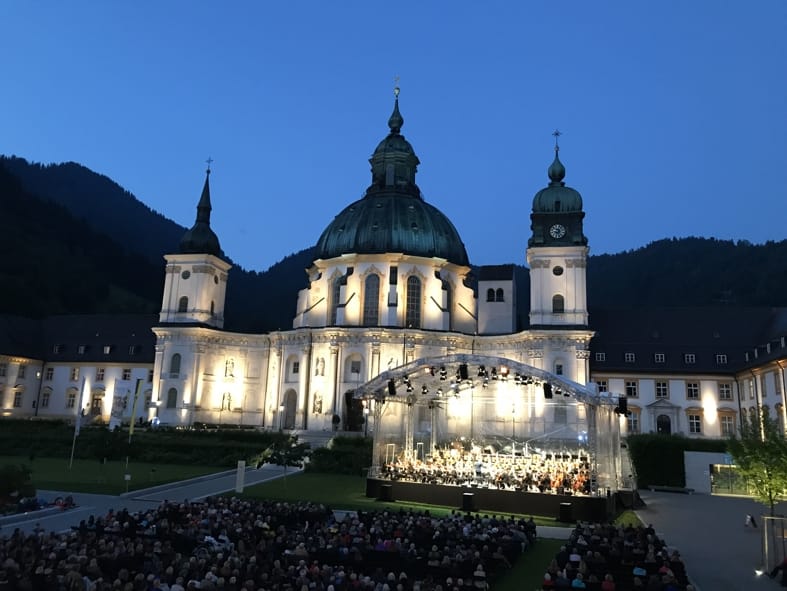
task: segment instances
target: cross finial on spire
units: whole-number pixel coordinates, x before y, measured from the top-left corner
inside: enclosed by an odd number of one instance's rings
[[[400,78],[399,78],[398,74],[394,79],[395,84],[394,91],[395,98],[399,99],[398,98],[400,92],[399,83]]]
[[[558,143],[559,137],[563,134],[558,130],[556,129],[552,134],[555,138],[555,152],[559,151],[559,141]]]
[[[206,161],[207,165],[207,170],[205,171],[209,174],[211,171],[211,164],[213,161],[213,160],[210,156]]]

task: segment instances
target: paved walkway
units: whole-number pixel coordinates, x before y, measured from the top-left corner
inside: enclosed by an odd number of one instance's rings
[[[766,576],[756,576],[755,569],[761,568],[762,529],[744,528],[745,514],[758,516],[766,510],[763,506],[748,498],[660,492],[639,491],[647,507],[636,511],[645,524],[652,524],[659,536],[669,545],[678,549],[686,562],[688,572],[699,591],[745,591],[765,589],[775,591],[781,588],[779,584]],[[787,504],[783,503],[777,507],[776,513],[783,514],[787,512]]]
[[[78,507],[72,509],[54,512],[48,511],[25,514],[3,519],[0,525],[4,534],[17,528],[29,533],[38,523],[47,530],[62,531],[77,525],[91,515],[102,515],[113,509],[125,508],[131,511],[142,511],[156,507],[164,500],[197,500],[235,490],[236,478],[235,471],[231,471],[131,492],[127,494],[117,496],[59,491],[39,491],[40,496],[48,499],[71,495]],[[245,473],[245,487],[282,477],[284,474],[283,467],[267,464],[259,469],[247,469]],[[286,474],[291,475],[300,470],[289,467]]]

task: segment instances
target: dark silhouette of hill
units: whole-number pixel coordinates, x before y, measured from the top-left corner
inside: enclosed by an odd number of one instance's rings
[[[177,251],[179,240],[186,229],[149,208],[110,179],[75,163],[49,165],[31,164],[21,158],[0,158],[0,211],[6,226],[0,238],[7,261],[0,275],[4,289],[0,291],[0,311],[35,317],[56,313],[149,312],[159,310],[163,282],[163,254]],[[762,244],[694,237],[664,239],[624,253],[591,256],[588,265],[589,310],[631,307],[787,306],[787,240]],[[298,291],[308,285],[304,270],[312,264],[312,247],[289,255],[262,273],[233,267],[229,278],[225,329],[243,332],[262,332],[291,328]],[[519,327],[526,328],[529,305],[529,278],[527,268],[517,264]]]

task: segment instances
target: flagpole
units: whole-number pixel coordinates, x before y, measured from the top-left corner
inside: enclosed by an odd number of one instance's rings
[[[69,465],[69,470],[72,469],[74,457],[76,440],[80,430],[81,422],[81,416],[85,385],[85,376],[83,376],[79,399],[79,404],[76,411],[76,415],[74,431]]]
[[[136,384],[134,398],[130,423],[129,428],[129,433],[127,454],[126,461],[126,469],[128,472],[129,458],[130,448],[136,420],[136,413],[137,405],[140,394],[140,390],[142,382],[142,379],[137,379]]]

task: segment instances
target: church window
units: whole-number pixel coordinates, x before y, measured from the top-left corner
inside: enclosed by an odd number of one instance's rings
[[[639,413],[632,410],[627,412],[627,425],[628,433],[634,434],[635,433],[639,433]]]
[[[176,376],[180,373],[181,361],[181,354],[176,353],[171,356],[170,362],[170,373],[172,376]]]
[[[188,297],[186,296],[182,296],[179,300],[178,311],[179,313],[183,313],[187,312],[188,306]]]
[[[555,294],[552,299],[552,312],[556,314],[564,313],[565,309],[564,298],[561,294]]]
[[[495,297],[495,301],[500,302],[504,302],[504,291],[501,287],[496,290]]]
[[[700,414],[696,413],[691,413],[688,415],[689,429],[690,434],[702,434],[702,418]]]
[[[407,280],[406,307],[405,326],[412,328],[421,328],[421,282],[419,278],[411,275]]]
[[[378,274],[370,274],[365,281],[364,305],[363,312],[363,326],[376,326],[379,321],[379,302],[380,280]]]
[[[337,321],[337,313],[340,302],[341,293],[342,277],[338,277],[333,281],[332,292],[332,297],[330,314],[330,318],[329,325],[336,325]]]
[[[489,288],[487,291],[487,295],[486,300],[488,302],[494,302],[495,300],[495,292],[493,288]]]
[[[178,394],[176,388],[170,388],[167,394],[166,409],[173,409],[177,407],[177,396]]]
[[[353,374],[360,374],[361,368],[361,361],[359,360],[351,360],[350,365],[350,373]]]
[[[724,415],[720,415],[721,435],[724,436],[733,436],[735,433],[734,415],[722,414]]]

